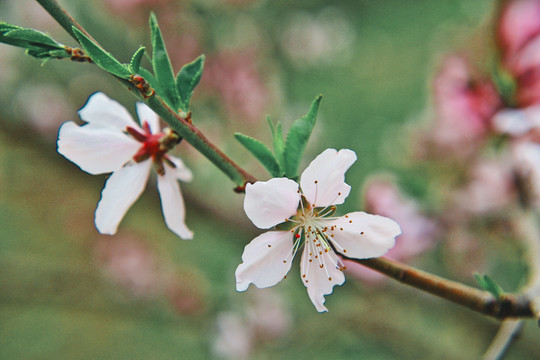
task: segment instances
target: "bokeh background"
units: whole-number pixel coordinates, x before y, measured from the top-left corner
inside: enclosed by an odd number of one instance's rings
[[[25,56],[22,49],[0,46],[0,358],[5,359],[357,359],[477,359],[487,349],[500,323],[397,283],[350,270],[346,283],[327,298],[328,313],[317,314],[293,268],[287,279],[271,289],[236,292],[234,274],[245,245],[260,232],[243,215],[242,196],[232,192],[233,184],[185,143],[176,150],[194,172],[194,182],[181,185],[186,201],[188,226],[195,232],[195,240],[183,241],[166,229],[153,182],[124,219],[117,236],[100,236],[93,226],[93,215],[106,176],[89,176],[56,152],[56,136],[60,123],[77,119],[77,113],[92,92],[101,91],[121,102],[134,114],[134,96],[95,66],[54,60],[41,66],[38,60]],[[426,214],[440,204],[430,185],[434,171],[412,164],[407,150],[414,146],[412,132],[427,121],[433,75],[445,54],[466,50],[478,57],[488,54],[493,41],[491,31],[496,2],[488,0],[281,1],[241,0],[113,0],[63,2],[72,15],[108,50],[125,63],[140,44],[149,47],[148,11],[156,12],[176,70],[202,53],[208,56],[203,79],[192,100],[193,122],[217,145],[261,180],[269,176],[233,139],[233,132],[241,132],[269,142],[266,114],[288,126],[308,109],[316,94],[324,94],[316,129],[306,152],[304,166],[325,148],[351,148],[358,154],[358,160],[346,175],[353,189],[341,211],[365,208],[365,183],[380,173],[398,183],[401,192]],[[527,273],[518,242],[499,237],[492,228],[491,241],[428,231],[430,239],[408,262],[423,269],[473,285],[472,271],[490,272],[508,291],[517,291]],[[0,20],[45,31],[64,44],[76,45],[35,1],[0,1]],[[508,353],[507,359],[535,359],[538,355],[539,331],[531,321]]]

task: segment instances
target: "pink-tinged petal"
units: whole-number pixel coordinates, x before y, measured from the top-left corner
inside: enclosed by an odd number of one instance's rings
[[[501,133],[505,134],[509,134],[515,136],[520,136],[526,133],[531,130],[531,125],[527,119],[523,110],[521,109],[503,109],[495,114],[492,120],[495,130]]]
[[[120,104],[106,96],[104,93],[99,92],[92,95],[84,107],[78,112],[81,119],[95,126],[111,127],[123,131],[129,126],[140,130],[140,128],[132,118],[128,111]]]
[[[182,160],[178,158],[173,156],[167,155],[167,158],[177,167],[173,168],[172,168],[168,166],[166,169],[167,172],[171,172],[175,177],[175,178],[184,182],[189,182],[192,180],[193,176],[191,170],[186,166]]]
[[[332,205],[342,204],[350,192],[350,186],[345,183],[345,173],[349,168],[357,159],[356,155],[352,150],[344,149],[338,151],[334,149],[327,149],[313,160],[310,165],[306,168],[302,175],[300,184],[303,194],[309,202],[317,207],[322,207]]]
[[[167,167],[164,175],[158,175],[158,189],[161,200],[161,204],[164,218],[168,228],[183,239],[187,240],[193,238],[193,233],[188,228],[185,223],[185,207],[179,184],[174,173]]]
[[[264,182],[257,182],[254,184],[247,184],[244,205],[244,209],[249,219],[258,227],[262,229],[266,229],[283,222],[296,213],[300,200],[300,196],[297,183],[287,178],[274,178]]]
[[[102,192],[101,199],[98,204],[95,215],[95,223],[96,227],[100,233],[112,235],[116,233],[119,224],[127,211],[139,197],[144,189],[148,180],[149,174],[152,164],[153,163],[149,160],[143,162],[130,164],[121,168],[112,174],[108,179]]]
[[[140,143],[121,132],[114,129],[87,125],[79,126],[72,122],[67,122],[60,127],[57,145],[59,153],[77,165],[83,170],[92,174],[96,174],[112,172],[118,170],[134,156],[140,147]]]
[[[362,259],[377,257],[384,255],[395,243],[395,237],[401,234],[400,226],[394,221],[386,217],[368,214],[364,212],[353,212],[337,219],[325,221],[325,225],[330,231],[328,232],[330,241],[333,243],[337,251],[348,257]]]
[[[535,105],[522,109],[504,109],[496,113],[492,120],[494,128],[499,132],[515,136],[520,136],[525,134],[531,130],[536,128],[540,128],[540,105]]]
[[[158,115],[144,103],[140,102],[136,102],[136,108],[137,114],[141,125],[147,122],[150,128],[152,134],[158,134],[161,130]]]
[[[264,288],[272,286],[276,284],[283,279],[290,269],[292,264],[293,236],[291,232],[287,231],[270,231],[260,235],[251,241],[245,248],[242,257],[243,263],[239,265],[235,273],[236,277],[236,285],[237,291],[245,291],[252,282],[257,288]]]
[[[332,293],[334,286],[343,284],[345,279],[341,263],[334,251],[330,249],[326,252],[322,246],[316,246],[312,241],[307,241],[301,259],[301,273],[302,281],[307,288],[308,294],[311,300],[318,312],[325,312],[329,310],[323,305],[325,301],[324,296]]]

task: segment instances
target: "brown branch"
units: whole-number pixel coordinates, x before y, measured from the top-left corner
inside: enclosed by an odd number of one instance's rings
[[[348,260],[354,261],[372,269],[405,284],[409,285],[468,308],[483,314],[497,318],[518,317],[531,318],[539,315],[535,313],[532,301],[525,295],[505,294],[498,298],[496,298],[488,292],[477,289],[457,282],[451,281],[397,262],[386,258],[377,258],[360,260],[348,258]]]

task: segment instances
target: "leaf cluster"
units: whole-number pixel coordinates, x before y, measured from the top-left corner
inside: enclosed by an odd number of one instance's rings
[[[273,152],[262,142],[246,135],[239,133],[234,134],[235,138],[249,151],[254,155],[257,159],[269,172],[274,177],[286,177],[295,180],[298,178],[298,168],[306,146],[315,124],[320,103],[322,99],[321,95],[316,97],[307,113],[293,122],[285,139],[283,135],[282,125],[279,121],[275,126],[269,117],[267,118],[272,134]]]
[[[150,15],[150,24],[152,51],[151,61],[153,73],[140,65],[145,53],[145,48],[141,47],[134,53],[129,64],[123,64],[80,31],[74,26],[73,30],[83,48],[97,65],[117,77],[128,80],[133,75],[140,75],[149,83],[151,88],[173,109],[180,112],[189,112],[189,103],[194,90],[200,81],[203,71],[205,56],[201,55],[192,62],[183,66],[175,77],[170,60],[155,14]]]
[[[0,22],[0,42],[14,46],[20,47],[26,49],[26,53],[31,56],[40,59],[45,62],[52,59],[68,58],[72,56],[66,51],[66,47],[52,39],[49,35],[34,29],[21,27],[3,22]]]

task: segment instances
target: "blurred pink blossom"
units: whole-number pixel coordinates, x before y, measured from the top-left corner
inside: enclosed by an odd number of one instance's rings
[[[513,57],[515,53],[521,50],[528,41],[540,34],[540,1],[536,0],[516,0],[514,1],[506,1],[501,10],[498,22],[497,35],[498,41],[503,57],[505,61]]]
[[[98,261],[111,280],[137,297],[152,297],[158,294],[160,290],[161,284],[160,274],[155,256],[147,246],[133,236],[123,235],[124,236],[106,237],[99,237],[95,245],[95,254]]]
[[[245,120],[251,122],[259,121],[263,115],[268,102],[268,93],[260,73],[256,66],[256,56],[254,51],[245,50],[238,52],[221,52],[217,54],[208,56],[205,68],[205,74],[202,80],[210,90],[216,91],[223,102],[227,112],[240,117]]]
[[[230,311],[219,314],[217,318],[217,333],[214,339],[213,349],[215,354],[221,358],[230,359],[249,359],[257,345],[277,339],[286,335],[291,327],[292,321],[291,315],[286,306],[284,300],[279,293],[270,289],[265,289],[264,293],[262,292],[254,292],[248,304],[243,311],[234,312]]]
[[[466,59],[457,55],[447,57],[443,62],[440,71],[436,76],[433,84],[434,94],[435,122],[427,135],[428,143],[432,143],[439,151],[451,151],[457,154],[467,154],[481,145],[489,130],[490,124],[489,119],[501,105],[500,99],[492,83],[487,79],[482,78],[475,74]]]
[[[497,26],[497,37],[501,55],[501,59],[504,66],[509,71],[516,81],[516,87],[515,100],[519,106],[528,106],[540,101],[540,0],[514,0],[505,2],[501,10]]]
[[[513,166],[513,171],[519,176],[520,180],[521,190],[530,202],[540,209],[540,104],[536,104],[522,109],[504,109],[498,112],[493,120],[495,131],[511,136],[510,150]]]
[[[395,184],[388,180],[378,179],[373,179],[366,186],[364,194],[365,200],[365,210],[371,213],[392,218],[402,226],[402,233],[396,240],[396,245],[384,256],[400,261],[406,261],[418,255],[431,248],[437,236],[438,230],[435,221],[422,214],[416,202],[407,198],[400,193]],[[346,268],[348,273],[368,281],[375,282],[382,280],[384,276],[353,261],[345,260]]]
[[[513,200],[515,192],[513,175],[511,167],[510,159],[501,158],[496,160],[479,160],[470,170],[470,181],[464,188],[460,189],[456,195],[456,201],[459,209],[464,212],[478,215],[501,210]]]
[[[24,116],[27,120],[30,126],[45,136],[56,137],[60,125],[64,122],[70,120],[70,114],[75,113],[75,108],[70,102],[64,90],[56,85],[43,83],[41,84],[30,84],[19,86],[15,99],[15,106]]]

